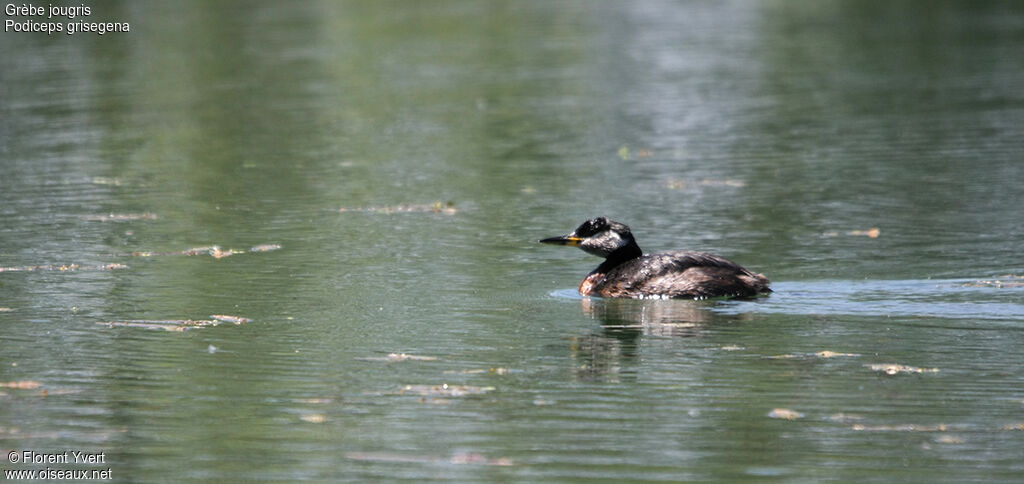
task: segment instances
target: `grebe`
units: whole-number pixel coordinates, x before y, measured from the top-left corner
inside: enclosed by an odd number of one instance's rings
[[[720,256],[703,252],[681,250],[644,255],[627,226],[604,217],[598,217],[585,221],[570,234],[539,240],[544,243],[579,247],[586,252],[606,259],[582,281],[578,291],[583,295],[622,298],[676,298],[749,297],[771,292],[768,279]]]

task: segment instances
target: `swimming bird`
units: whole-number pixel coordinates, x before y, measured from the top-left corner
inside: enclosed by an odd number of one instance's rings
[[[704,252],[684,250],[644,254],[634,238],[629,227],[604,217],[597,217],[585,221],[570,234],[542,239],[543,243],[578,247],[588,253],[605,258],[604,262],[586,276],[578,288],[581,295],[623,298],[687,298],[700,299],[716,297],[749,297],[771,292],[768,279],[720,256]]]

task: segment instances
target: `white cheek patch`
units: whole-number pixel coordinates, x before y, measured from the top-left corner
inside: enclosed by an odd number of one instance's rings
[[[606,257],[613,252],[624,245],[626,243],[618,233],[611,231],[607,231],[594,238],[587,238],[580,246],[584,251],[597,256]]]
[[[607,239],[613,243],[608,245],[615,248],[613,249],[618,249],[624,245],[624,241],[618,233],[614,232],[608,232]]]

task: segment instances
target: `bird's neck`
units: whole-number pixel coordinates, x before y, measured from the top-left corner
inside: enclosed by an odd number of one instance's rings
[[[594,272],[606,274],[612,269],[628,261],[641,257],[643,254],[642,250],[635,241],[630,241],[627,245],[620,248],[610,254],[605,260]]]

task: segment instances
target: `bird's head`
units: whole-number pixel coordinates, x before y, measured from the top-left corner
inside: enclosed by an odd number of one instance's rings
[[[639,250],[628,226],[610,220],[606,217],[597,217],[585,221],[569,234],[540,240],[541,243],[572,246],[578,247],[588,253],[601,257],[606,258],[621,250]]]

